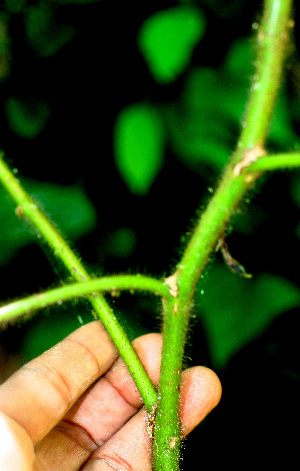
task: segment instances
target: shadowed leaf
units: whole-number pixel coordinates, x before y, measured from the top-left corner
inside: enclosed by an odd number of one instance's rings
[[[271,274],[261,274],[250,280],[246,280],[232,273],[224,266],[217,264],[208,272],[204,295],[197,293],[197,303],[199,307],[199,313],[208,337],[213,365],[218,368],[225,367],[230,357],[234,354],[243,346],[262,333],[275,318],[284,312],[299,305],[300,297],[299,289],[287,280]]]

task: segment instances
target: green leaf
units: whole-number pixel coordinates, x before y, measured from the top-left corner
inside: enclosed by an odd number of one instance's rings
[[[84,4],[97,3],[104,0],[51,0],[54,2],[60,4]]]
[[[182,6],[183,7],[176,7],[161,11],[151,16],[143,23],[138,36],[138,44],[151,72],[156,80],[161,83],[169,83],[176,79],[183,71],[189,63],[193,49],[202,37],[205,30],[205,21],[204,16],[200,9]]]
[[[290,190],[291,196],[293,200],[300,209],[300,179],[299,177],[295,177],[292,181],[290,186]]]
[[[287,100],[287,94],[282,92],[279,95],[275,104],[273,114],[271,119],[269,132],[268,135],[268,144],[275,144],[280,149],[286,150],[286,148],[290,148],[292,142],[294,144],[299,143],[299,138],[294,131],[291,120],[289,106]]]
[[[42,183],[31,181],[24,181],[24,187],[38,204],[49,214],[62,233],[73,239],[81,236],[89,232],[94,226],[96,222],[96,215],[93,207],[81,187],[73,185],[68,187],[47,183]],[[23,220],[17,217],[15,211],[15,205],[1,185],[0,187],[0,208],[1,206],[0,219],[1,228],[0,235],[0,264],[7,263],[11,257],[15,255],[16,251],[21,248],[36,241],[36,235],[29,225]]]
[[[240,121],[244,112],[244,107],[246,102],[248,90],[250,83],[250,78],[254,72],[254,68],[255,50],[252,38],[243,38],[235,41],[226,55],[226,60],[224,64],[223,71],[227,76],[226,84],[230,83],[232,90],[234,87],[235,93],[226,93],[222,102],[222,106],[231,116]],[[290,143],[297,141],[297,137],[291,125],[290,110],[287,101],[287,97],[283,90],[279,95],[276,101],[270,125],[268,136],[268,143],[284,149],[290,147]]]
[[[203,164],[209,165],[215,169],[221,169],[228,160],[232,146],[232,121],[226,110],[222,109],[224,96],[226,92],[224,84],[217,73],[213,69],[207,68],[197,68],[192,71],[187,78],[183,89],[181,101],[181,106],[174,108],[170,107],[165,111],[171,134],[171,144],[174,150],[181,159],[194,171],[203,172]]]
[[[5,107],[7,120],[12,131],[24,138],[29,139],[35,138],[44,128],[50,113],[49,105],[44,101],[33,99],[19,99],[15,97],[11,97],[6,100]]]
[[[136,104],[123,109],[119,115],[115,124],[114,137],[116,165],[122,177],[132,193],[139,195],[145,195],[148,191],[163,163],[164,141],[164,134],[161,120],[154,108],[147,104]]]
[[[5,0],[5,3],[8,10],[13,13],[20,13],[24,8],[26,4],[26,0]]]
[[[230,75],[232,79],[242,81],[244,81],[246,85],[249,89],[249,82],[254,70],[255,51],[253,39],[251,38],[237,38],[233,43],[226,55],[224,66],[226,73]]]
[[[11,60],[11,43],[9,25],[9,15],[4,13],[0,13],[0,82],[8,77],[10,72]]]
[[[42,57],[49,57],[53,55],[63,46],[72,39],[75,33],[74,28],[68,25],[63,25],[58,23],[55,18],[54,11],[49,3],[44,0],[41,0],[40,2],[27,8],[25,12],[25,28],[27,39],[34,50]]]
[[[200,290],[196,299],[199,309],[198,313],[202,321],[207,334],[213,363],[215,368],[225,367],[230,357],[246,344],[263,332],[271,322],[275,318],[282,313],[299,305],[300,293],[298,288],[284,279],[270,274],[262,274],[250,280],[246,280],[230,272],[225,266],[216,264],[209,272],[205,286],[204,294]]]
[[[300,179],[299,177],[295,177],[291,182],[290,187],[290,191],[291,197],[294,202],[297,206],[299,209],[300,207]],[[300,222],[299,222],[296,229],[296,234],[300,239]]]
[[[204,166],[208,166],[214,170],[220,171],[228,161],[230,155],[235,144],[235,137],[238,136],[245,111],[245,106],[250,86],[250,77],[253,72],[253,53],[251,41],[247,38],[234,42],[227,55],[224,64],[217,70],[211,68],[201,67],[192,69],[185,79],[179,104],[165,106],[163,110],[170,132],[170,144],[176,154],[189,168],[202,174]],[[286,96],[282,92],[275,106],[269,132],[268,142],[280,149],[289,147],[291,142],[295,145],[297,142],[297,138],[292,128],[288,110]]]
[[[107,242],[107,249],[110,254],[115,257],[122,258],[128,258],[133,252],[135,248],[137,241],[136,235],[132,228],[128,227],[122,227],[109,234],[109,238]]]

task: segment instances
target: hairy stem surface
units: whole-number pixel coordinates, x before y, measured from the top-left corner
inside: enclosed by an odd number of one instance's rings
[[[23,216],[28,218],[53,251],[57,259],[61,261],[75,280],[79,282],[86,282],[91,280],[90,276],[76,256],[62,237],[52,225],[36,204],[24,190],[16,178],[0,156],[0,180],[20,209],[18,212]],[[157,401],[157,395],[155,390],[125,332],[119,323],[110,307],[102,295],[94,292],[94,293],[87,294],[87,298],[92,306],[95,317],[101,321],[124,361],[130,373],[133,378],[148,411],[152,410]]]
[[[167,285],[160,281],[153,278],[140,275],[118,275],[114,276],[104,277],[83,282],[70,284],[65,286],[29,296],[0,307],[0,321],[10,321],[17,317],[27,314],[54,304],[70,300],[81,296],[85,296],[93,292],[108,292],[113,293],[128,290],[134,290],[151,292],[157,296],[165,297],[166,299],[170,296]]]
[[[191,305],[198,280],[206,265],[211,254],[225,237],[226,228],[231,217],[247,191],[254,185],[259,173],[246,174],[243,170],[265,155],[264,144],[281,76],[285,45],[291,23],[290,18],[291,0],[265,0],[262,20],[257,32],[257,62],[242,131],[237,147],[210,202],[195,228],[189,243],[171,279],[170,290],[174,298],[172,302],[165,303],[164,320],[164,338],[156,424],[155,430],[154,453],[155,470],[175,471],[179,469],[179,454],[180,428],[176,424],[178,420],[180,374],[181,373],[183,352]]]

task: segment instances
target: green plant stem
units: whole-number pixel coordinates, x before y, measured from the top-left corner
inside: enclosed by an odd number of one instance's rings
[[[116,293],[126,290],[134,290],[150,292],[156,295],[167,299],[170,298],[168,287],[162,282],[153,278],[144,276],[139,275],[121,275],[105,277],[79,283],[75,283],[29,296],[0,307],[0,321],[11,321],[15,318],[21,316],[57,303],[60,303],[77,297],[86,295],[96,291]]]
[[[294,169],[300,166],[300,153],[280,153],[273,155],[269,155],[265,157],[262,157],[248,167],[244,169],[244,173],[261,172],[286,169]]]
[[[265,0],[262,20],[258,27],[257,36],[257,45],[256,68],[253,79],[245,117],[243,121],[243,129],[239,141],[238,148],[249,149],[259,145],[263,145],[267,134],[271,116],[273,111],[274,104],[279,87],[282,73],[282,67],[287,41],[289,37],[289,31],[293,24],[290,18],[292,0]]]
[[[190,312],[196,285],[208,262],[212,252],[217,248],[219,242],[225,235],[226,228],[232,215],[246,193],[254,184],[259,175],[258,173],[244,174],[243,169],[265,154],[264,145],[277,91],[279,86],[283,60],[285,43],[288,35],[291,0],[266,0],[262,20],[258,30],[258,51],[255,74],[253,80],[242,132],[237,145],[237,150],[233,155],[225,171],[218,187],[196,227],[181,260],[178,265],[172,279],[173,302],[165,302],[163,334],[163,348],[156,423],[154,434],[154,470],[175,471],[179,469],[179,454],[180,428],[174,424],[178,423],[179,395],[180,376],[184,347]]]
[[[80,282],[92,280],[91,278],[79,260],[62,237],[51,224],[36,204],[23,189],[19,182],[13,174],[0,156],[0,180],[18,206],[19,208],[18,214],[27,217],[52,249],[55,255],[64,265],[75,280]],[[119,323],[110,307],[102,295],[95,293],[89,293],[87,298],[92,306],[96,317],[101,321],[124,361],[140,393],[146,407],[149,412],[153,409],[157,401],[157,395],[155,390],[125,332]]]

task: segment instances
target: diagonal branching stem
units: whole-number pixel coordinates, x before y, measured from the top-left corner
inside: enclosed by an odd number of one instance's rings
[[[33,201],[23,188],[0,156],[0,180],[20,209],[19,214],[28,218],[53,251],[56,258],[62,262],[74,279],[79,282],[86,282],[91,280],[90,276],[83,266],[79,259],[72,251],[61,235],[57,231],[38,207],[35,201]],[[157,401],[157,395],[155,390],[124,330],[119,323],[112,310],[102,295],[96,292],[87,294],[87,298],[92,306],[95,317],[101,321],[124,361],[140,393],[146,407],[149,412],[153,409]]]
[[[291,24],[290,18],[291,0],[265,0],[262,20],[257,32],[257,53],[256,70],[254,75],[242,132],[236,150],[224,173],[219,185],[195,229],[188,245],[170,281],[170,291],[173,295],[173,300],[164,303],[163,347],[156,424],[154,438],[154,470],[175,471],[179,469],[180,431],[178,420],[180,375],[186,334],[192,302],[198,280],[206,265],[212,252],[217,248],[219,242],[224,236],[229,220],[249,188],[254,184],[260,173],[247,173],[243,170],[265,155],[264,145],[273,108],[280,82],[285,46]]]
[[[10,321],[21,316],[27,315],[35,311],[57,303],[70,300],[81,296],[85,296],[93,292],[111,292],[111,293],[128,290],[133,290],[150,292],[158,296],[168,299],[170,296],[167,285],[160,281],[153,278],[137,274],[138,275],[120,275],[104,277],[83,282],[70,284],[41,293],[35,294],[4,305],[0,309],[0,322],[6,321]]]

